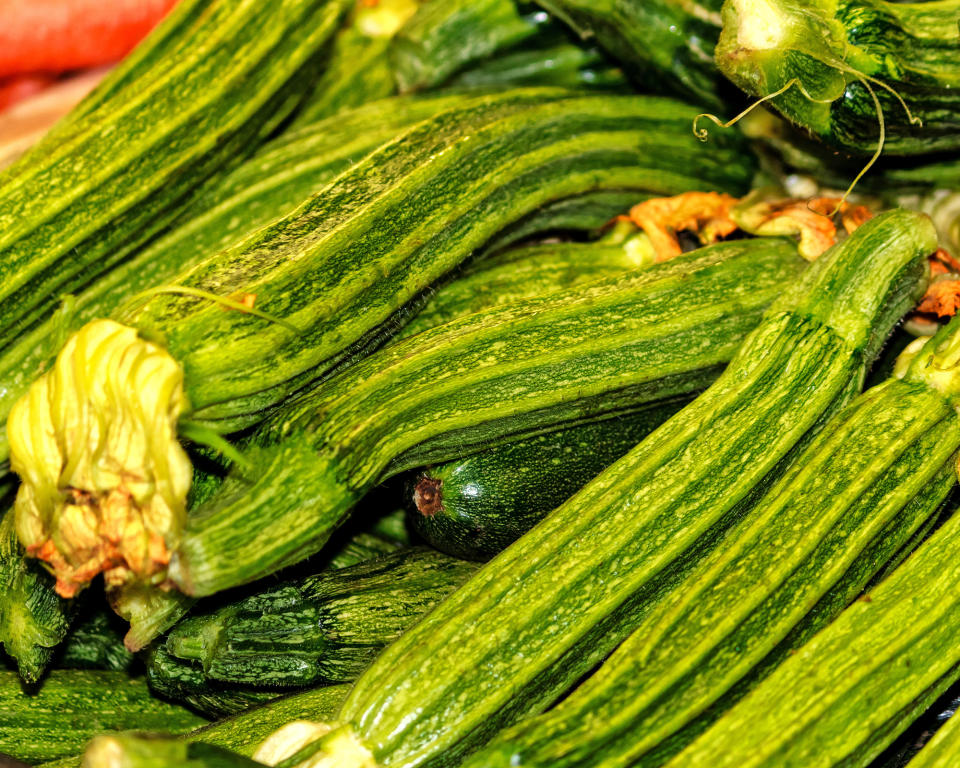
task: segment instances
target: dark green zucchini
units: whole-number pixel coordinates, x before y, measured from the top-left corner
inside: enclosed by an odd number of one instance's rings
[[[31,764],[51,760],[79,753],[91,737],[103,732],[134,729],[175,733],[184,733],[204,724],[205,720],[182,707],[152,697],[143,680],[134,679],[121,672],[57,670],[47,676],[37,691],[23,692],[15,673],[0,671],[0,751]]]
[[[293,401],[258,430],[245,450],[257,476],[247,476],[239,466],[217,495],[191,512],[180,548],[170,564],[170,576],[188,593],[204,595],[259,578],[312,554],[372,486],[393,474],[516,439],[697,391],[713,380],[760,318],[764,307],[804,270],[793,243],[783,239],[755,239],[715,245],[647,269],[469,315],[389,345]]]
[[[713,50],[720,34],[722,0],[537,0],[538,4],[567,23],[585,40],[594,40],[622,65],[635,84],[643,90],[671,94],[714,108],[723,106],[724,79],[713,62]]]
[[[366,755],[370,765],[450,765],[523,715],[546,708],[615,648],[657,603],[664,590],[716,544],[723,531],[749,509],[759,490],[811,436],[860,389],[868,366],[902,313],[912,306],[925,283],[926,258],[937,246],[929,218],[894,210],[872,219],[818,260],[770,308],[716,383],[480,571],[419,623],[386,649],[357,681],[336,720],[338,727],[315,745],[325,756],[313,766],[334,766],[347,755]]]
[[[69,634],[55,660],[55,667],[62,669],[89,669],[131,672],[136,666],[136,658],[124,645],[125,628],[122,621],[105,606],[99,606],[89,601],[81,609],[81,617],[70,630]]]
[[[71,604],[58,596],[54,590],[54,580],[37,561],[25,558],[14,528],[13,512],[7,512],[0,521],[0,640],[6,653],[15,661],[22,679],[28,683],[36,683],[52,660],[55,649],[67,634],[72,613]]]
[[[476,565],[424,548],[414,548],[375,558],[347,568],[288,581],[248,595],[210,612],[193,616],[178,624],[168,635],[164,646],[169,653],[200,668],[208,680],[260,688],[285,688],[353,681],[369,664],[374,656],[476,571]]]
[[[130,255],[189,203],[191,193],[251,151],[303,96],[319,66],[321,49],[333,35],[349,0],[300,0],[296,2],[236,2],[232,0],[188,0],[179,5],[137,51],[99,86],[91,97],[0,177],[0,341],[5,347],[49,311],[62,293],[75,290]]]
[[[478,560],[486,560],[503,550],[603,470],[626,453],[657,427],[690,401],[688,397],[652,405],[642,411],[556,431],[511,443],[411,473],[405,492],[409,518],[414,529],[434,547],[455,556]]]
[[[716,62],[725,75],[748,93],[765,98],[788,119],[832,147],[857,155],[875,152],[883,135],[883,151],[898,155],[921,155],[960,148],[960,41],[957,31],[960,3],[956,0],[898,3],[881,0],[815,0],[798,4],[789,0],[728,0],[723,9],[723,30],[716,49]]]
[[[395,331],[409,304],[500,230],[548,202],[601,189],[646,188],[651,192],[744,187],[750,177],[743,143],[730,133],[727,148],[705,147],[686,130],[694,110],[673,102],[642,97],[580,96],[544,89],[522,89],[472,98],[413,127],[348,170],[291,214],[173,279],[173,294],[161,287],[125,316],[126,325],[105,321],[91,323],[68,340],[55,365],[19,402],[7,422],[13,466],[24,480],[17,500],[17,531],[28,550],[53,562],[62,595],[72,594],[100,570],[107,571],[111,588],[161,580],[167,556],[177,546],[190,478],[189,462],[177,443],[178,429],[191,436],[235,430],[263,419],[267,410],[307,383],[350,363]],[[143,536],[112,543],[98,516],[105,509],[143,525]],[[110,437],[92,453],[89,430],[69,430],[58,443],[54,424],[75,420],[99,425]],[[59,528],[64,517],[81,516],[81,548]],[[76,368],[69,360],[71,354],[94,355],[98,363]],[[57,386],[58,403],[43,394],[62,375],[71,386]],[[131,494],[124,484],[123,478],[136,477],[145,493]],[[140,421],[121,418],[120,413],[143,413]]]
[[[838,615],[936,514],[956,484],[955,466],[960,445],[960,370],[950,370],[960,347],[959,319],[931,339],[913,345],[901,356],[895,376],[864,393],[831,419],[791,465],[784,477],[758,500],[712,552],[674,586],[636,630],[589,680],[550,712],[517,725],[465,763],[473,768],[607,766],[658,766],[681,749],[798,646]]]

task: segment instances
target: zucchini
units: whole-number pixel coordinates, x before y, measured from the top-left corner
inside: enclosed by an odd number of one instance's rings
[[[397,338],[403,338],[471,313],[591,282],[610,275],[626,273],[643,265],[626,245],[607,243],[563,243],[532,245],[508,250],[495,256],[486,257],[467,267],[456,278],[440,288],[410,322],[405,325]]]
[[[91,319],[113,315],[131,295],[169,281],[180,271],[240,240],[262,226],[286,214],[316,190],[382,144],[418,122],[461,101],[462,97],[439,96],[388,100],[288,132],[264,146],[246,162],[198,194],[191,202],[190,210],[175,221],[173,229],[64,303],[63,309],[10,344],[0,353],[0,418],[6,419],[14,404],[42,372],[48,369],[65,336]],[[0,432],[0,459],[9,457],[6,430]]]
[[[955,513],[893,573],[782,662],[776,670],[670,763],[671,768],[713,768],[771,766],[866,766],[960,676],[960,653],[956,641],[956,622],[960,616],[957,597],[960,586],[960,516]]]
[[[211,612],[190,617],[173,628],[165,642],[166,651],[201,668],[208,680],[260,688],[285,688],[353,681],[368,666],[374,656],[476,571],[476,565],[424,548],[414,548],[375,558],[344,569],[286,581],[231,602]]]
[[[263,768],[264,764],[222,748],[198,742],[185,742],[179,740],[148,738],[132,734],[100,735],[92,741],[84,753],[82,764],[84,768],[163,768],[250,768]]]
[[[177,7],[131,59],[106,78],[90,99],[0,177],[0,346],[6,346],[50,310],[60,294],[77,289],[131,254],[189,203],[191,193],[254,148],[302,96],[319,64],[319,52],[334,33],[348,0],[297,0],[293,2],[237,2],[233,0],[188,0]]]
[[[136,658],[123,644],[124,633],[123,622],[105,606],[92,605],[88,604],[83,606],[82,618],[72,627],[60,653],[55,660],[55,667],[62,669],[93,669],[132,672],[136,666]]]
[[[111,731],[133,729],[184,733],[199,727],[206,720],[182,707],[159,700],[151,696],[145,683],[120,672],[65,670],[53,670],[36,692],[23,692],[14,673],[0,670],[0,751],[32,764],[76,754],[96,734]]]
[[[932,225],[925,216],[893,210],[872,219],[823,256],[773,304],[722,375],[709,389],[497,557],[413,628],[386,649],[355,684],[337,719],[338,727],[315,745],[325,756],[311,763],[316,768],[338,765],[347,754],[366,756],[366,765],[450,765],[518,717],[545,708],[616,647],[667,590],[749,506],[753,494],[805,438],[859,390],[869,363],[902,313],[911,307],[925,284],[926,256],[937,247]]]
[[[908,764],[908,768],[952,768],[960,763],[960,719],[951,715],[946,722],[933,737]]]
[[[280,696],[282,691],[255,688],[250,686],[214,683],[206,678],[201,668],[177,658],[168,652],[162,643],[151,645],[144,653],[143,658],[146,669],[146,678],[151,691],[162,698],[187,705],[191,709],[213,719],[234,714],[265,703]]]
[[[584,39],[593,39],[616,60],[621,63],[633,81],[644,89],[678,96],[712,108],[720,108],[724,103],[725,81],[713,61],[713,50],[720,34],[722,0],[537,0],[538,4],[567,23]]]
[[[515,726],[465,764],[493,768],[500,766],[658,766],[704,729],[795,648],[839,614],[927,523],[933,520],[956,483],[955,467],[960,444],[960,373],[949,368],[960,350],[960,319],[932,338],[915,344],[900,358],[897,375],[867,391],[831,419],[779,479],[689,574],[677,582],[641,624],[592,677],[552,711]]]
[[[874,153],[884,131],[883,151],[898,155],[918,155],[960,149],[960,38],[957,34],[958,0],[898,3],[881,0],[814,0],[800,4],[785,0],[728,0],[723,9],[723,27],[716,51],[716,63],[726,76],[747,92],[767,99],[785,117],[832,147],[853,154]]]
[[[608,466],[625,454],[657,427],[690,401],[688,396],[614,418],[567,428],[500,446],[411,473],[404,493],[412,527],[431,545],[454,556],[477,560],[486,560],[503,550]]]
[[[713,380],[760,317],[765,306],[804,269],[793,243],[782,238],[736,241],[705,248],[651,268],[467,316],[390,345],[291,402],[259,429],[246,449],[249,465],[258,467],[256,477],[248,477],[239,466],[216,496],[193,510],[168,573],[188,594],[205,595],[262,577],[306,557],[320,547],[353,506],[376,483],[399,472],[495,445],[500,441],[639,408],[642,404],[700,390]]]
[[[160,290],[126,315],[127,325],[95,321],[69,338],[52,371],[38,379],[7,419],[13,466],[23,480],[17,503],[17,532],[31,554],[42,555],[54,567],[62,595],[72,595],[102,569],[111,587],[161,580],[167,557],[177,544],[190,477],[189,462],[176,441],[178,424],[189,436],[236,430],[262,419],[266,410],[309,382],[352,361],[394,331],[406,305],[505,226],[547,202],[599,189],[634,186],[652,191],[744,186],[749,178],[741,140],[732,137],[728,148],[707,150],[685,129],[694,111],[675,102],[639,97],[581,96],[541,89],[525,89],[478,97],[420,123],[365,158],[286,217],[173,279],[174,294]],[[113,543],[99,538],[101,503],[110,497],[109,514],[127,516],[144,534]],[[99,424],[109,444],[91,454],[86,427],[57,443],[53,424],[75,420]],[[81,516],[82,548],[59,529],[63,517]],[[84,369],[69,363],[70,354],[95,355]],[[135,495],[124,486],[126,476],[139,478]],[[142,423],[121,417],[120,413],[143,413]],[[257,302],[255,311],[230,296]],[[124,380],[138,375],[153,383]]]
[[[15,660],[22,679],[28,683],[36,683],[52,660],[55,648],[66,636],[72,616],[71,605],[56,594],[53,579],[36,560],[25,558],[14,528],[13,512],[7,512],[0,521],[0,642],[8,655]]]

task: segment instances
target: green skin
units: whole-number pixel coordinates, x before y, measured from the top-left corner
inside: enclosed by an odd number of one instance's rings
[[[196,615],[177,625],[166,638],[166,650],[179,658],[200,666],[208,680],[260,688],[286,688],[354,681],[380,651],[471,576],[478,566],[425,548],[414,548],[375,558],[349,568],[288,581],[233,601],[211,613]]]
[[[82,763],[84,768],[190,768],[263,768],[263,764],[223,748],[199,742],[143,737],[132,734],[119,734],[114,736],[103,736],[93,741],[85,752]]]
[[[960,615],[957,597],[960,592],[960,516],[954,515],[864,600],[858,601],[782,663],[769,677],[669,764],[670,768],[736,768],[820,766],[866,766],[960,676],[960,658],[954,622]],[[955,737],[947,730],[925,756],[909,765],[955,765]]]
[[[898,551],[932,520],[956,483],[954,467],[960,445],[960,421],[956,397],[935,387],[925,368],[918,367],[904,379],[892,378],[866,392],[833,418],[797,458],[786,473],[723,538],[722,543],[685,577],[590,679],[552,711],[509,730],[466,763],[470,768],[512,766],[659,766],[691,740],[806,639],[838,615]],[[960,341],[960,320],[951,326],[950,335],[930,343]]]
[[[385,477],[523,434],[533,434],[702,389],[727,362],[773,298],[804,269],[793,243],[778,238],[715,245],[627,276],[616,275],[591,285],[473,314],[392,344],[291,402],[259,430],[247,450],[258,477],[247,480],[240,471],[229,477],[218,494],[192,512],[169,571],[189,594],[208,594],[270,574],[315,552],[358,500]]]
[[[0,671],[0,751],[32,764],[77,754],[96,733],[134,729],[182,734],[205,724],[205,720],[184,708],[153,697],[142,679],[133,679],[123,672],[57,670],[48,675],[37,691],[28,694],[23,691],[14,672]]]
[[[240,3],[223,0],[191,0],[180,4],[156,34],[110,77],[91,99],[1,176],[0,194],[0,341],[5,346],[51,310],[61,294],[77,289],[129,256],[184,208],[200,185],[219,176],[263,141],[264,135],[288,114],[307,88],[319,65],[319,53],[335,31],[350,0],[303,0],[286,3]]]
[[[690,396],[664,403],[656,403],[646,409],[505,444],[498,447],[412,473],[405,490],[409,518],[414,529],[434,547],[455,556],[476,560],[486,560],[500,552],[607,467],[625,454],[657,427],[690,401]]]
[[[123,644],[123,622],[105,606],[97,607],[89,605],[84,606],[88,613],[73,627],[56,661],[58,668],[71,669],[96,669],[131,672],[136,663],[135,657]]]
[[[873,219],[815,263],[776,301],[716,383],[497,558],[381,654],[355,685],[336,721],[344,724],[320,744],[327,751],[347,739],[370,750],[380,766],[451,765],[512,721],[547,707],[637,627],[670,583],[710,550],[719,533],[748,508],[756,490],[788,456],[861,388],[865,369],[902,313],[911,307],[925,283],[925,257],[936,248],[935,232],[925,216],[894,210]]]
[[[713,50],[720,33],[720,12],[722,0],[537,0],[538,4],[567,23],[585,40],[593,40],[623,66],[626,73],[644,90],[674,95],[717,110],[723,106],[722,92],[725,84],[713,61]]]
[[[716,49],[717,67],[740,88],[760,98],[774,94],[796,78],[810,98],[795,85],[769,102],[788,119],[832,147],[851,154],[866,155],[877,150],[879,135],[877,109],[862,79],[875,78],[871,85],[879,100],[886,128],[885,153],[900,155],[921,155],[960,148],[960,38],[957,34],[958,0],[900,3],[877,0],[726,0],[723,9],[723,31]],[[923,126],[912,124],[900,101],[880,83],[893,89]]]
[[[952,768],[960,763],[960,718],[951,716],[935,735],[909,763],[907,768]]]
[[[689,189],[742,189],[750,174],[738,154],[743,143],[733,136],[727,149],[705,148],[687,130],[694,111],[673,102],[641,97],[581,96],[541,89],[523,89],[477,97],[419,124],[364,159],[285,218],[171,280],[174,284],[222,295],[256,293],[258,309],[304,330],[296,335],[289,327],[249,314],[225,311],[216,303],[178,295],[157,295],[126,319],[150,338],[160,338],[185,369],[185,391],[194,410],[186,416],[219,431],[232,431],[263,418],[264,410],[324,373],[345,364],[393,332],[404,307],[503,228],[546,203],[591,191],[632,187],[663,195]]]

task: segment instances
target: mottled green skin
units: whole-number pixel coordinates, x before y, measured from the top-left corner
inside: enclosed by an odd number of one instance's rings
[[[607,467],[625,454],[657,427],[690,401],[688,396],[662,403],[657,403],[643,410],[503,444],[489,450],[410,473],[405,490],[405,501],[412,526],[431,545],[453,556],[485,561],[503,550]],[[418,502],[418,487],[432,492],[430,503]]]
[[[284,582],[231,602],[213,612],[194,616],[176,626],[166,639],[166,649],[175,656],[199,665],[209,680],[261,688],[284,688],[354,681],[381,649],[398,637],[476,571],[477,565],[425,548],[414,548],[375,558],[347,568]]]
[[[385,766],[450,765],[520,716],[545,708],[624,639],[674,580],[711,549],[711,543],[749,507],[752,493],[801,440],[854,395],[861,385],[868,364],[902,312],[912,305],[924,283],[925,257],[937,244],[928,218],[896,210],[873,219],[811,266],[771,307],[717,382],[498,557],[380,655],[355,685],[337,720]]]
[[[35,683],[41,677],[53,658],[54,649],[66,636],[72,614],[72,604],[56,595],[53,577],[34,559],[25,557],[14,527],[13,513],[8,513],[0,521],[0,640],[6,653],[15,660],[22,679],[28,683]]]
[[[957,597],[960,586],[960,517],[956,513],[889,577],[810,640],[670,764],[678,768],[733,768],[821,766],[865,766],[960,675],[960,653],[956,641]]]
[[[177,733],[189,731],[203,724],[204,719],[181,707],[153,697],[143,680],[134,679],[121,672],[57,670],[50,673],[36,691],[23,692],[15,673],[0,671],[0,751],[32,764],[72,755],[82,750],[88,740],[98,733],[132,729]]]
[[[397,338],[404,338],[475,311],[502,305],[591,282],[604,277],[633,270],[639,266],[620,245],[561,242],[533,245],[509,250],[494,257],[488,257],[466,267],[461,274],[431,295],[427,303],[401,331]]]
[[[547,430],[702,389],[732,357],[745,335],[755,327],[764,309],[804,268],[792,243],[780,238],[727,243],[706,248],[651,268],[467,316],[387,346],[291,402],[258,431],[248,451],[257,476],[230,475],[218,495],[192,511],[169,573],[185,591],[202,596],[264,576],[315,552],[360,498],[386,476],[491,446],[511,436]]]
[[[742,682],[759,663],[770,668],[795,645],[784,640],[821,628],[855,598],[877,572],[939,508],[956,482],[953,469],[960,442],[960,417],[946,395],[922,382],[891,379],[862,395],[829,422],[780,479],[723,538],[721,544],[684,578],[591,678],[551,712],[518,725],[466,763],[470,766],[655,766],[692,739],[692,733],[677,734],[706,713],[693,728],[700,731],[719,714],[716,702]],[[723,705],[745,692],[742,684]]]
[[[6,345],[50,309],[62,293],[79,288],[126,257],[172,218],[202,183],[218,175],[262,141],[262,132],[291,109],[319,62],[319,52],[334,32],[349,0],[301,0],[297,2],[256,2],[252,0],[190,0],[174,10],[167,24],[180,30],[176,39],[161,31],[150,39],[160,41],[157,52],[147,47],[108,79],[93,96],[94,106],[82,108],[0,177],[0,343]]]
[[[206,678],[200,667],[175,657],[166,650],[161,642],[150,647],[143,656],[146,668],[146,678],[152,692],[160,697],[184,704],[210,718],[216,718],[237,713],[279,697],[281,691],[258,689],[252,687],[213,683]]]
[[[960,148],[960,37],[956,23],[960,15],[959,0],[901,3],[878,0],[774,0],[770,4],[783,37],[775,47],[756,50],[744,46],[738,31],[754,14],[741,18],[733,0],[727,0],[723,9],[723,30],[716,51],[717,65],[724,74],[745,91],[760,98],[772,94],[796,77],[816,103],[795,87],[769,102],[784,116],[830,146],[853,154],[870,154],[876,150],[880,133],[875,103],[858,75],[874,78],[896,91],[923,126],[913,125],[897,97],[877,83],[872,84],[883,111],[886,133],[884,152],[897,155],[921,155]]]
[[[124,627],[122,620],[106,608],[88,604],[84,606],[85,614],[72,628],[55,661],[55,667],[65,669],[94,669],[130,672],[136,665],[135,656],[123,645]]]
[[[175,221],[172,230],[77,294],[65,308],[6,346],[0,356],[0,417],[4,422],[11,408],[39,374],[46,370],[68,334],[96,317],[118,316],[125,303],[138,292],[171,282],[178,272],[225,248],[289,212],[318,189],[380,145],[413,124],[459,102],[461,97],[441,97],[389,100],[285,133],[282,137],[265,145],[251,158],[194,197],[188,210]],[[0,457],[6,459],[8,451],[6,431],[0,432]]]
[[[730,133],[728,146],[706,148],[687,131],[693,111],[674,102],[643,97],[579,96],[543,89],[523,89],[478,97],[418,124],[355,165],[286,217],[174,278],[173,283],[218,294],[256,293],[258,308],[303,330],[299,333],[251,314],[225,311],[217,303],[180,295],[156,295],[127,319],[149,337],[162,339],[185,370],[185,390],[194,409],[189,416],[224,432],[261,420],[263,410],[395,330],[397,313],[498,231],[546,203],[600,189],[632,187],[667,194],[688,189],[742,189],[748,181],[750,164],[741,160],[742,141]]]
[[[393,38],[390,50],[396,82],[401,93],[439,86],[456,73],[515,47],[525,46],[535,41],[549,23],[542,15],[524,14],[514,0],[449,0],[445,2],[425,2]]]
[[[643,90],[674,95],[713,108],[722,106],[721,92],[725,83],[713,60],[713,50],[720,33],[720,10],[723,0],[537,0],[538,4],[567,23],[584,39],[594,40],[623,66],[628,75]]]

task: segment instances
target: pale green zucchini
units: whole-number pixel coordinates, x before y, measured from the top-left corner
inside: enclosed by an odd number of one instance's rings
[[[793,243],[782,239],[755,239],[714,245],[647,269],[469,315],[389,345],[291,402],[256,433],[246,453],[258,473],[248,478],[239,467],[215,497],[192,511],[179,549],[171,561],[170,574],[185,591],[202,596],[264,576],[313,553],[361,497],[378,482],[400,471],[490,447],[500,441],[635,409],[646,403],[700,390],[714,379],[769,304],[803,269]]]
[[[743,143],[730,133],[727,148],[705,147],[685,129],[694,110],[670,101],[638,97],[572,96],[562,91],[524,89],[476,97],[420,123],[355,165],[288,216],[172,279],[175,294],[157,293],[125,315],[128,326],[100,322],[67,340],[68,355],[22,399],[18,427],[11,425],[7,436],[23,450],[18,466],[25,483],[19,494],[18,531],[28,549],[38,553],[74,497],[73,482],[96,520],[99,501],[120,490],[125,470],[156,490],[135,498],[134,519],[146,510],[144,524],[158,558],[139,549],[106,558],[112,584],[156,576],[164,551],[176,546],[190,470],[172,434],[179,427],[229,432],[263,419],[266,410],[311,381],[349,364],[392,333],[411,302],[500,230],[549,202],[597,190],[635,187],[662,194],[692,188],[743,188],[752,162],[743,155]],[[96,460],[112,468],[101,476],[109,487],[95,487],[82,431],[60,443],[73,457],[52,458],[61,450],[41,423],[74,409],[115,436],[118,452],[140,445],[128,462],[105,447]],[[58,588],[68,595],[95,574],[100,556],[74,552],[67,538],[44,555],[58,564]],[[150,350],[132,370],[113,362],[76,369],[67,358],[88,343],[96,344],[98,359],[122,360],[128,350]],[[61,404],[51,403],[41,392],[66,371],[81,372],[73,386],[110,394],[93,411],[89,397],[65,387]],[[131,410],[159,416],[164,426],[127,423],[105,415],[127,407],[126,401],[169,393],[170,402],[132,405]],[[147,387],[124,382],[94,384],[128,375],[165,377],[165,384]],[[254,313],[243,304],[222,305],[233,295],[255,301]],[[129,428],[150,433],[150,441],[120,435]]]
[[[357,682],[336,720],[338,727],[310,748],[324,754],[314,768],[338,765],[348,754],[365,756],[365,765],[451,765],[519,717],[547,707],[618,645],[641,621],[670,583],[710,550],[722,531],[748,509],[759,488],[786,458],[861,388],[866,368],[901,315],[925,286],[926,256],[937,246],[933,227],[925,216],[894,210],[872,219],[820,259],[775,302],[722,375],[709,389],[499,556],[385,651]]]
[[[152,697],[144,681],[132,678],[121,672],[58,670],[48,675],[36,691],[23,692],[15,673],[0,671],[0,751],[32,764],[77,754],[91,737],[103,732],[134,729],[174,733],[190,731],[205,723],[204,719],[182,707]]]
[[[133,734],[99,735],[90,744],[84,753],[82,766],[88,768],[263,768],[264,764],[225,749],[200,742],[186,742],[181,740],[148,738]]]
[[[908,768],[953,768],[960,764],[960,719],[952,715],[923,748],[908,764]]]
[[[308,78],[318,70],[320,50],[334,33],[349,0],[301,0],[294,2],[235,0],[188,0],[177,7],[129,61],[121,65],[73,115],[0,176],[0,341],[6,346],[46,313],[62,293],[75,290],[130,255],[189,202],[190,195],[203,183],[220,174],[263,140],[262,133],[287,114],[308,87]]]
[[[831,419],[791,465],[784,477],[755,503],[703,561],[677,583],[599,671],[550,712],[517,725],[465,763],[472,768],[607,766],[658,766],[681,749],[803,641],[832,620],[917,533],[932,521],[956,483],[955,467],[960,443],[960,371],[949,368],[960,351],[960,323],[958,319],[918,350],[916,344],[901,356],[896,375],[860,396]]]

